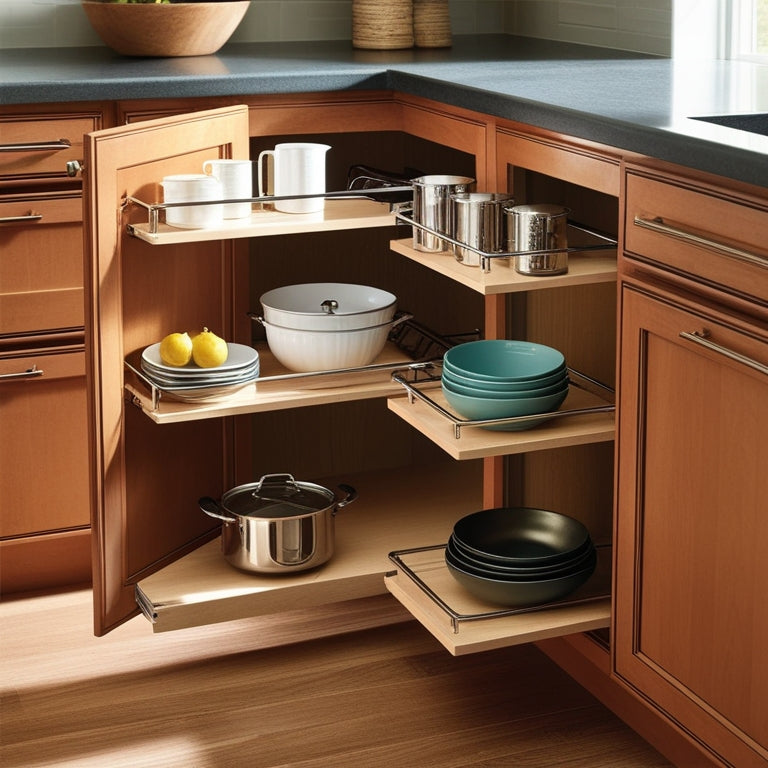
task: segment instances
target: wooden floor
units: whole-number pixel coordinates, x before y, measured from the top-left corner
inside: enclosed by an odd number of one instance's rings
[[[90,591],[14,600],[0,604],[2,692],[2,743],[0,763],[4,768],[144,768],[150,766],[193,768],[485,768],[500,766],[519,768],[641,768],[671,765],[534,647],[527,646],[454,659],[420,626],[411,621],[322,639],[302,640],[320,626],[335,630],[320,610],[303,622],[249,620],[200,629],[154,634],[145,618],[136,618],[102,639],[91,636]],[[298,643],[274,646],[290,627]]]

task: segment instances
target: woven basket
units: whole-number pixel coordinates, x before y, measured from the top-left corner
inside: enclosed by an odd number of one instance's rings
[[[400,49],[413,47],[414,41],[413,18],[413,0],[353,0],[352,11],[352,40],[354,48],[371,49]]]
[[[413,10],[414,42],[417,47],[450,47],[452,43],[451,25],[448,0],[413,0]]]

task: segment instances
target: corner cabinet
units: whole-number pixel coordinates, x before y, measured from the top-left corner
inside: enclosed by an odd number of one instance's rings
[[[147,210],[134,201],[159,202],[159,180],[167,174],[193,171],[211,157],[252,157],[259,141],[274,141],[274,115],[267,121],[273,132],[265,139],[244,105],[138,123],[89,135],[86,146],[89,246],[87,337],[94,534],[97,541],[94,586],[96,632],[101,635],[137,612],[137,602],[159,631],[385,595],[388,587],[410,609],[414,607],[390,553],[444,544],[456,519],[489,503],[536,503],[568,499],[574,510],[584,503],[604,543],[611,543],[613,407],[589,393],[574,393],[575,406],[589,411],[530,431],[501,433],[467,428],[457,441],[449,424],[434,424],[393,374],[421,358],[406,345],[388,344],[372,371],[295,379],[279,367],[255,335],[247,312],[258,309],[258,296],[276,283],[334,280],[374,284],[396,293],[401,307],[447,336],[484,328],[486,336],[528,332],[539,341],[568,345],[591,377],[613,371],[616,253],[575,258],[571,274],[551,281],[525,279],[508,266],[457,273],[453,256],[417,253],[386,203],[328,200],[322,219],[256,211],[247,223],[213,232],[147,231]],[[216,525],[199,509],[196,501],[275,471],[332,487],[345,482],[358,490],[359,499],[336,516],[336,552],[329,562],[310,573],[275,576],[239,572],[225,562]],[[172,402],[147,389],[130,360],[171,330],[203,327],[215,327],[229,340],[257,346],[263,380],[222,400],[202,403]],[[476,175],[480,189],[496,184],[496,124],[468,113],[453,115],[405,99],[387,112],[398,147],[404,134],[419,142],[417,154],[435,165],[426,172],[449,170]],[[450,650],[461,653],[608,626],[610,615],[610,554],[600,599],[586,598],[584,604],[495,621],[493,631]],[[512,181],[511,165],[524,170],[525,161],[505,160],[505,186],[546,185],[545,173],[557,167],[556,149],[550,148],[547,163]],[[340,120],[336,104],[331,122],[314,121],[314,128],[342,136],[355,130],[354,105],[349,104],[351,120]],[[593,288],[599,292],[603,311],[592,310]],[[594,475],[609,481],[595,490]],[[525,297],[540,292],[540,303]]]
[[[768,253],[763,235],[768,229],[768,204],[764,193],[685,176],[649,165],[628,167],[625,175],[626,203],[621,264],[621,361],[613,650],[614,675],[634,693],[666,715],[686,737],[724,765],[755,768],[768,766],[768,666],[765,661],[768,633],[766,554],[768,550],[768,439]]]

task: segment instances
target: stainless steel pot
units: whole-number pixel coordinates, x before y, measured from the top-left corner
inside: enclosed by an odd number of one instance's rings
[[[469,192],[476,181],[469,177],[449,175],[428,175],[413,179],[413,221],[438,232],[450,235],[452,230],[450,198],[452,194]],[[446,241],[432,233],[413,226],[413,249],[429,252],[440,252],[447,249]]]
[[[282,573],[306,570],[323,564],[334,554],[335,512],[358,498],[355,489],[344,484],[338,487],[347,495],[339,500],[333,491],[316,484],[296,481],[291,474],[270,474],[262,477],[258,482],[239,486],[227,491],[219,502],[209,497],[199,498],[199,506],[207,515],[222,520],[222,550],[225,557],[234,567],[251,572]]]

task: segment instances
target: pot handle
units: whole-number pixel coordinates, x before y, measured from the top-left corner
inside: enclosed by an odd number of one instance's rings
[[[198,502],[201,510],[211,517],[219,519],[229,524],[238,522],[235,518],[222,514],[223,510],[219,503],[210,497],[201,497]]]
[[[358,496],[356,489],[348,485],[344,484],[341,484],[337,487],[347,494],[345,498],[341,500],[336,503],[336,509],[340,509],[356,500]]]

